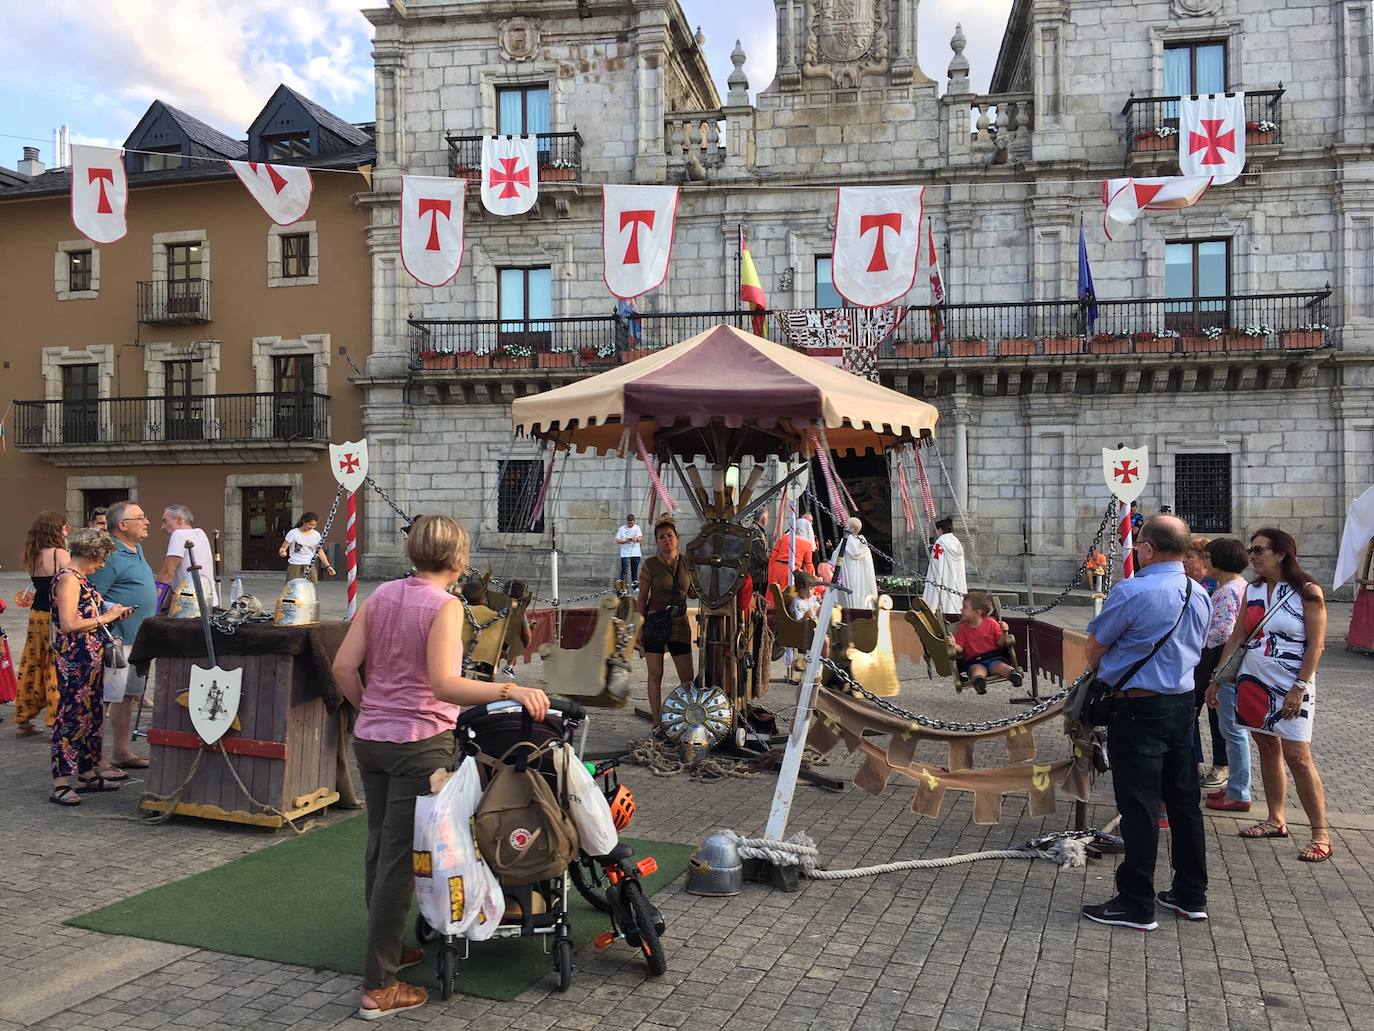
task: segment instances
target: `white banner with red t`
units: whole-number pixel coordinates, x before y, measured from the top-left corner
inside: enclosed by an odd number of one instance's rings
[[[838,191],[832,259],[832,277],[835,288],[850,306],[869,308],[887,305],[904,296],[915,282],[920,254],[923,186],[839,187]]]
[[[402,262],[408,273],[422,285],[437,287],[445,285],[457,275],[462,263],[464,236],[465,203],[467,180],[459,178],[402,176],[400,205],[401,210],[400,235]]]
[[[670,258],[678,195],[678,186],[604,185],[603,190],[603,252],[605,281],[611,293],[622,300],[629,300],[657,287],[666,279]]]

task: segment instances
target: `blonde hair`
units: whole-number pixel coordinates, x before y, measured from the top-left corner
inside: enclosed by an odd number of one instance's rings
[[[73,558],[82,558],[94,561],[105,562],[115,550],[115,542],[108,532],[93,528],[82,528],[72,531],[67,542],[67,549]]]
[[[407,556],[419,572],[466,571],[469,563],[470,542],[468,533],[458,521],[447,515],[426,515],[417,517],[408,534],[405,547]]]
[[[1211,539],[1205,536],[1199,535],[1193,535],[1190,539],[1188,551],[1199,554],[1204,558],[1208,558]]]

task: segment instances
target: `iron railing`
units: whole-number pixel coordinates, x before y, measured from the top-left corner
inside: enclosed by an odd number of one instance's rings
[[[159,397],[123,397],[75,401],[15,401],[15,442],[18,447],[163,444],[169,442],[194,442],[212,444],[291,441],[296,440],[325,441],[329,439],[329,395],[303,392],[299,393],[245,393]]]
[[[581,177],[582,137],[575,131],[564,133],[536,133],[538,160],[538,176],[541,183],[560,181],[578,181]],[[482,136],[445,136],[449,149],[449,175],[480,182],[482,158]]]
[[[190,279],[143,282],[137,282],[137,322],[147,324],[211,322],[211,281],[207,279]]]
[[[897,307],[896,329],[879,341],[878,358],[898,363],[956,358],[1187,353],[1223,354],[1234,351],[1318,349],[1332,343],[1328,329],[1330,289],[1318,291],[1220,296],[1181,300],[1161,298],[1098,301],[1095,320],[1077,300]],[[421,370],[602,367],[629,361],[725,322],[752,331],[752,313],[736,311],[566,317],[532,321],[411,319],[409,323],[411,368]],[[863,313],[845,308],[813,311],[820,338],[847,336],[863,319]],[[780,312],[766,312],[769,339],[802,347],[807,342],[791,334]]]
[[[1138,98],[1132,94],[1121,111],[1126,120],[1126,154],[1159,151],[1177,153],[1179,148],[1178,134],[1180,121],[1179,104],[1181,96]],[[1282,110],[1281,99],[1285,91],[1281,82],[1277,88],[1247,91],[1244,100],[1247,147],[1282,143]]]

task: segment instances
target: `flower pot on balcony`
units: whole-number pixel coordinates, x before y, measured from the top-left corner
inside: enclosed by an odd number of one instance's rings
[[[1089,353],[1096,355],[1129,353],[1131,343],[1130,338],[1100,335],[1091,339],[1088,346]]]
[[[534,359],[530,356],[519,357],[502,355],[492,355],[491,364],[492,369],[529,369],[533,367]]]
[[[443,353],[430,351],[420,353],[421,367],[426,370],[456,369],[456,356],[452,353]]]
[[[591,366],[603,366],[613,364],[614,354],[602,354],[593,348],[583,348],[578,353],[578,364],[584,367]]]
[[[1281,346],[1285,349],[1314,349],[1322,347],[1325,342],[1325,330],[1298,330],[1296,331],[1287,331],[1280,334]]]
[[[628,348],[620,351],[620,360],[622,364],[627,364],[631,362],[647,356],[653,353],[652,349],[642,348]]]
[[[1230,334],[1222,338],[1226,351],[1245,351],[1264,350],[1267,345],[1267,335]]]
[[[933,345],[931,341],[916,341],[896,344],[893,352],[897,359],[928,359],[933,357]]]
[[[1261,131],[1254,129],[1248,129],[1246,135],[1246,140],[1247,146],[1257,146],[1272,145],[1275,141],[1275,133],[1272,131]]]
[[[453,356],[456,360],[456,367],[460,369],[486,369],[491,367],[492,356],[488,353],[478,353],[467,351],[459,352]]]
[[[574,353],[570,351],[560,351],[558,352],[542,352],[537,355],[537,362],[539,368],[572,368],[574,364]]]
[[[1172,353],[1176,350],[1177,338],[1161,338],[1150,335],[1133,339],[1133,349],[1135,353]]]
[[[579,173],[577,169],[567,168],[556,168],[549,166],[539,168],[539,180],[544,183],[562,181],[577,181]]]
[[[986,357],[989,352],[989,342],[985,339],[971,339],[967,340],[953,340],[950,345],[952,357]]]
[[[1258,348],[1253,344],[1246,346],[1233,344],[1233,339],[1249,339],[1255,341],[1261,341],[1265,338],[1244,338],[1237,334],[1225,334],[1214,338],[1210,338],[1202,335],[1185,336],[1180,339],[1181,350],[1187,353],[1219,353],[1229,350],[1252,350]]]
[[[997,351],[1000,356],[1018,356],[1033,355],[1037,353],[1036,340],[1025,337],[1020,338],[1002,338],[997,345]]]
[[[1144,152],[1177,150],[1179,145],[1175,137],[1160,138],[1152,129],[1145,132],[1137,134],[1132,150],[1138,152]]]
[[[1062,336],[1060,337],[1046,337],[1043,341],[1043,353],[1047,355],[1056,355],[1079,354],[1083,353],[1083,342],[1080,337],[1072,336]]]

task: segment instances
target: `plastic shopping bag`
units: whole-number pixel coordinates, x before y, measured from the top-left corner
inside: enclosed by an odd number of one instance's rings
[[[482,793],[475,759],[468,756],[437,794],[417,797],[413,846],[413,863],[418,904],[424,919],[438,934],[469,937],[477,941],[490,936],[502,915],[504,903],[500,887],[479,854],[472,833],[472,817]]]
[[[608,803],[603,792],[571,747],[566,745],[563,750],[565,760],[568,764],[565,774],[565,781],[571,817],[577,829],[583,852],[590,856],[601,856],[610,853],[618,843],[618,835]]]

